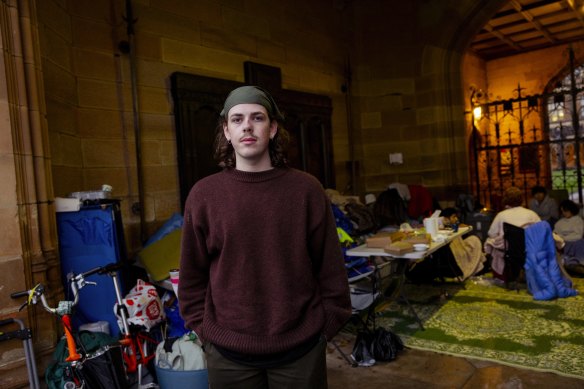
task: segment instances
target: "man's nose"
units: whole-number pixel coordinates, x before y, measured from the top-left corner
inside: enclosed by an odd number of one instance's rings
[[[253,127],[252,125],[251,118],[249,118],[245,120],[244,125],[243,131],[246,132],[247,132],[251,131]]]

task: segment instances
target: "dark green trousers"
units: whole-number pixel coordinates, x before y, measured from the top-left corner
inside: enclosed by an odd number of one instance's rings
[[[213,389],[327,389],[326,342],[323,337],[315,347],[302,357],[291,363],[274,368],[263,369],[246,366],[228,360],[209,343],[205,344],[205,352],[207,363],[209,387]]]

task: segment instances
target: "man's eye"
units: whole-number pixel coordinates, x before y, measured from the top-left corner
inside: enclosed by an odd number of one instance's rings
[[[255,121],[256,121],[260,122],[265,120],[265,117],[263,115],[259,115],[257,116],[256,116],[252,119]]]
[[[239,123],[241,122],[241,118],[232,118],[231,121],[233,123]]]

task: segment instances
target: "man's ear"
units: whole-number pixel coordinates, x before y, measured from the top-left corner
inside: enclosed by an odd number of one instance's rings
[[[270,126],[270,139],[273,139],[277,133],[278,127],[278,123],[276,120],[272,120]]]

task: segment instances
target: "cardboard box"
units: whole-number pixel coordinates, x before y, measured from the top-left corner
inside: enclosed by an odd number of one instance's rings
[[[381,232],[367,238],[366,241],[367,247],[372,248],[382,248],[390,244],[391,242],[391,233],[387,232]]]
[[[421,234],[409,235],[404,238],[403,241],[413,244],[423,243],[424,244],[430,244],[432,240],[431,235],[426,233],[427,234]]]
[[[397,242],[391,243],[391,244],[385,247],[384,246],[384,251],[387,253],[394,255],[400,255],[405,254],[411,252],[413,252],[413,246],[411,243],[403,241],[399,241]]]
[[[401,240],[405,235],[403,232],[398,231],[394,232],[379,232],[372,236],[367,238],[366,241],[367,247],[372,248],[383,248],[394,242]]]

